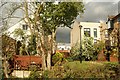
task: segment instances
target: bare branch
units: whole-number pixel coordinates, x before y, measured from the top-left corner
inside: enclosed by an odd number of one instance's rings
[[[1,8],[7,4],[9,2],[3,2],[5,3],[1,2],[2,3],[0,7]]]

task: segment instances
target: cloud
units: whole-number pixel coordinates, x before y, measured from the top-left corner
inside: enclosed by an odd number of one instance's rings
[[[57,30],[56,37],[56,41],[59,42],[66,43],[70,43],[70,29],[66,27],[61,27],[63,28],[59,27]]]
[[[84,14],[83,14],[82,18],[79,18],[79,16],[76,18],[80,21],[84,21],[99,22],[100,20],[104,20],[105,21],[107,19],[108,15],[117,15],[118,13],[118,3],[116,2],[90,2],[86,4],[85,5],[85,9],[86,9]]]
[[[120,0],[118,3],[118,13],[120,13]]]

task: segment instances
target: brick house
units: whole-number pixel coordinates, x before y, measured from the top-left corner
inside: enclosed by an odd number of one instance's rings
[[[116,53],[113,52],[110,57],[110,61],[118,61],[117,57],[119,57],[120,51],[120,12],[118,15],[114,16],[109,16],[107,21],[108,29],[108,39],[110,44],[108,45],[108,49],[111,49],[114,50],[112,49],[116,50]],[[117,58],[112,58],[115,57]]]

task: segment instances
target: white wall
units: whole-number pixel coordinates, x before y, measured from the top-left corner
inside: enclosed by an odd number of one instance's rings
[[[70,50],[71,48],[70,44],[66,43],[58,43],[57,46],[57,50],[62,50],[62,48],[65,50]]]
[[[70,39],[72,40],[70,40],[71,46],[77,43],[78,42],[79,44],[80,38],[80,32],[79,23],[75,21],[73,25],[72,26],[73,29],[71,29]]]
[[[92,38],[93,36],[94,39],[100,40],[100,26],[99,28],[100,24],[101,23],[88,22],[80,22],[80,26],[81,24],[83,26],[81,30],[82,39],[84,36],[84,28],[90,28],[90,34]],[[94,28],[97,28],[97,37],[95,38],[94,35]]]
[[[82,27],[81,32],[82,40],[84,37],[84,28],[90,28],[90,34],[92,38],[93,36],[94,39],[100,40],[100,26],[99,28],[100,24],[101,23],[91,22],[81,22],[79,23],[75,21],[75,22],[72,27],[74,28],[71,30],[71,46],[75,45],[75,43],[79,43],[80,39],[80,30],[79,25],[83,26]],[[97,28],[97,37],[95,38],[94,35],[94,28]]]
[[[15,29],[22,28],[20,29],[24,29],[22,27],[22,25],[26,23],[24,21],[20,21],[20,22],[16,24],[11,27],[6,31],[5,32],[5,33],[9,33],[10,37],[17,40],[21,40],[18,36],[18,38],[15,37],[13,33]],[[28,30],[24,30],[24,31],[26,34],[24,35],[30,35],[30,33],[31,35],[30,30],[28,26]]]

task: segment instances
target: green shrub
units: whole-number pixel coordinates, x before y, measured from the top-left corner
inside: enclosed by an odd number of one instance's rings
[[[93,62],[90,61],[90,62],[83,61],[83,63],[80,63],[79,61],[75,61],[73,62],[69,62],[65,64],[62,66],[53,66],[51,70],[49,71],[47,70],[43,72],[42,78],[61,78],[65,79],[74,78],[102,78],[106,80],[112,80],[110,79],[115,80],[116,80],[120,79],[120,65],[118,63],[114,63],[108,62],[110,63],[106,62],[108,63],[105,62],[103,63],[91,61]],[[37,78],[37,74],[33,74],[36,76]]]
[[[64,57],[62,53],[58,52],[57,53],[53,55],[52,60],[53,64],[55,64],[62,61]]]
[[[30,76],[29,74],[29,79],[34,79],[41,78],[41,76],[39,72],[37,71],[31,71]]]
[[[111,63],[112,62],[108,62],[104,64],[105,68],[105,72],[104,70],[105,74],[105,76],[108,78],[120,78],[120,64],[116,63],[117,62]]]
[[[66,57],[67,61],[72,62],[73,60],[73,58],[72,57],[68,57],[67,59]]]
[[[42,78],[49,78],[50,71],[46,70],[45,70],[42,75]]]

